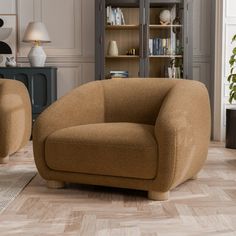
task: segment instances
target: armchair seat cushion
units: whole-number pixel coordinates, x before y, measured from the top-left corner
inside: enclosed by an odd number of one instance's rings
[[[53,133],[47,138],[45,148],[45,160],[49,168],[53,170],[59,171],[111,176],[144,179],[154,179],[156,176],[158,159],[157,144],[154,133],[154,126],[134,123],[99,123],[97,124],[90,124],[67,128],[59,130]]]

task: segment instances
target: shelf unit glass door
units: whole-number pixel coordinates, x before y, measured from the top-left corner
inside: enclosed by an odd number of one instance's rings
[[[143,0],[119,1],[109,0],[111,1],[106,1],[106,11],[107,11],[105,23],[104,50],[105,59],[104,70],[105,74],[105,78],[123,77],[141,77],[143,69],[141,61],[142,59],[142,44],[143,46],[142,37],[143,39],[142,30],[142,24],[141,20],[140,15],[143,11],[141,7]],[[115,15],[118,10],[124,15],[122,17],[124,21],[121,23],[116,21],[114,22]],[[111,48],[112,40],[117,45],[118,51],[118,55],[114,55]],[[111,10],[114,15],[110,18]]]
[[[184,32],[184,26],[183,1],[180,0],[176,1],[177,0],[169,1],[152,0],[146,2],[146,14],[150,17],[148,17],[146,26],[148,34],[146,36],[146,61],[147,77],[170,78],[183,78],[184,76]]]
[[[96,79],[99,80],[109,78],[115,74],[119,76],[125,75],[129,77],[144,77],[181,78],[192,79],[192,61],[193,57],[192,34],[192,0],[96,0],[96,59]],[[124,23],[117,23],[108,18],[108,12],[112,11],[116,12],[117,10],[123,13]],[[110,53],[109,46],[111,41],[115,41],[118,48],[118,54],[114,54]],[[164,22],[170,12],[170,23],[160,22],[160,15],[162,11]],[[164,14],[163,10],[168,10]]]

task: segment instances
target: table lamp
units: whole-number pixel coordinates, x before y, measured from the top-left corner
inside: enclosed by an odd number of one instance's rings
[[[40,47],[41,43],[47,43],[51,42],[50,39],[48,32],[43,22],[30,22],[28,25],[24,35],[23,42],[33,42],[34,44],[29,53],[28,58],[31,66],[34,67],[44,67],[46,59],[46,54],[41,46]]]

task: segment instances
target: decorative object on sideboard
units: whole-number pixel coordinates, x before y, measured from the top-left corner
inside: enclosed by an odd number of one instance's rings
[[[6,57],[6,62],[5,63],[6,67],[16,67],[17,65],[16,61],[14,57]]]
[[[0,66],[5,67],[6,57],[14,57],[16,58],[16,34],[16,15],[0,15]]]
[[[229,107],[226,111],[226,148],[236,149],[236,135],[235,137],[236,129],[236,109],[233,107]],[[236,39],[236,35],[234,35],[232,39],[232,43],[234,46],[232,51],[232,55],[230,58],[229,65],[230,63],[230,73],[228,77],[229,87],[230,92],[229,93],[229,102],[232,106],[233,102],[236,102],[236,67],[235,69],[236,63],[236,45],[235,47]]]
[[[111,6],[107,6],[107,25],[125,25],[125,21],[123,12],[122,11],[120,8],[112,8]]]
[[[159,16],[161,25],[169,25],[171,22],[171,12],[168,10],[165,10],[161,11]]]
[[[25,34],[23,40],[23,42],[32,42],[35,44],[34,45],[31,49],[28,56],[30,64],[33,67],[44,67],[46,60],[46,54],[43,49],[41,45],[41,43],[47,43],[51,42],[48,32],[44,23],[40,22],[30,22],[26,29]]]
[[[108,56],[118,56],[119,54],[118,46],[116,41],[111,41],[109,42],[108,51]]]

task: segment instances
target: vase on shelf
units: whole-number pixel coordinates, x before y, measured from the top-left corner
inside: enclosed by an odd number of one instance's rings
[[[118,56],[119,55],[118,46],[116,41],[111,41],[109,42],[108,51],[108,56]]]
[[[170,10],[164,9],[166,10],[163,10],[161,11],[159,17],[161,26],[162,25],[169,25],[171,22],[171,14]]]

